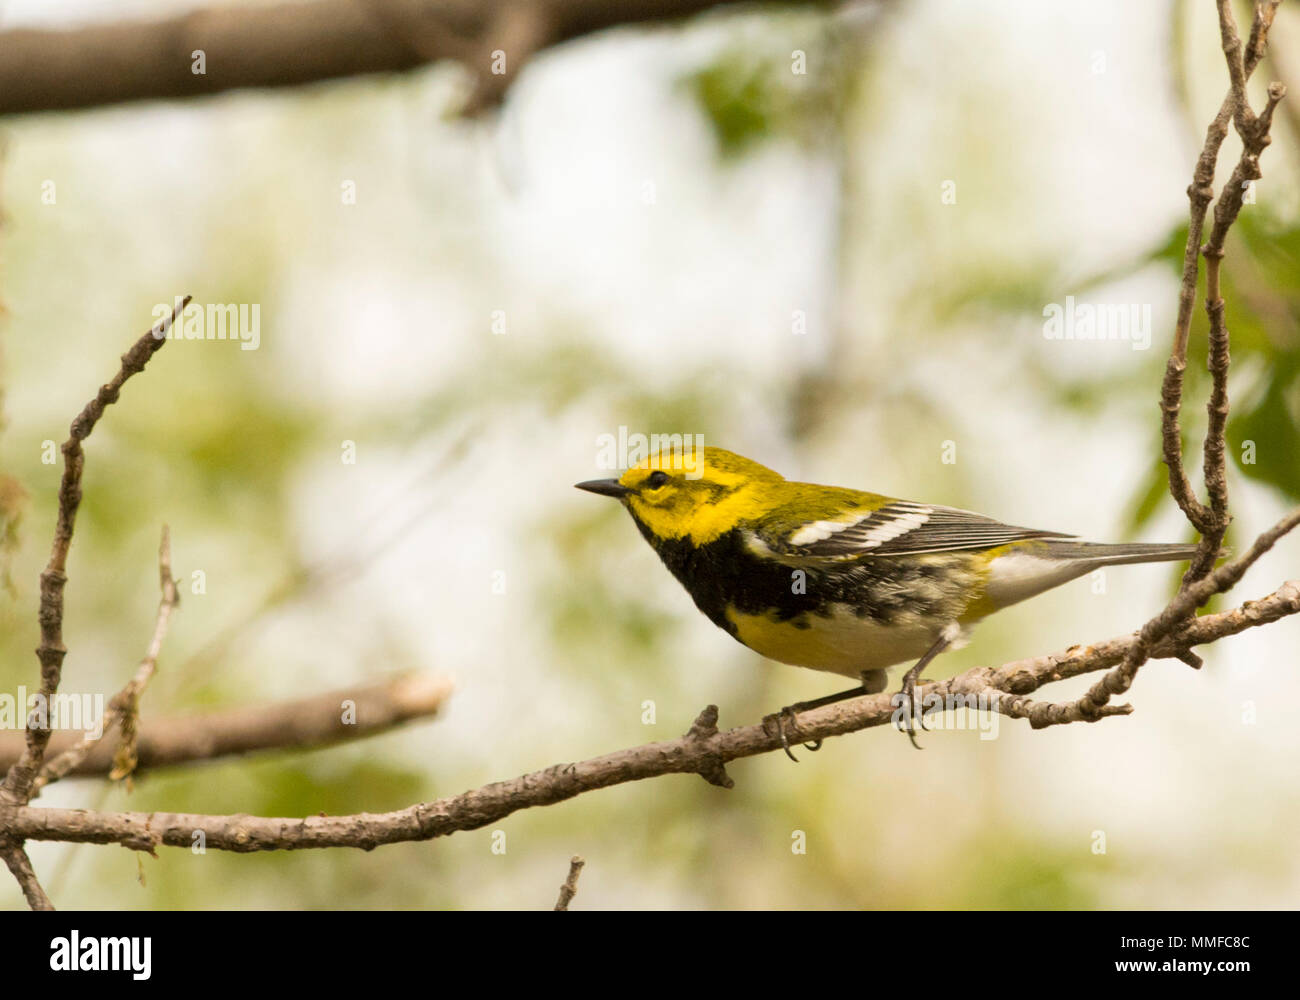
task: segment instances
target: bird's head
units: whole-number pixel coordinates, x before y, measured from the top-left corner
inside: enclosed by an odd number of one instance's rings
[[[666,540],[687,537],[696,544],[704,544],[732,529],[740,522],[763,514],[773,503],[763,487],[784,481],[779,474],[740,455],[710,446],[699,450],[655,456],[628,469],[619,479],[596,480],[575,484],[579,489],[619,499],[638,522],[656,539]]]

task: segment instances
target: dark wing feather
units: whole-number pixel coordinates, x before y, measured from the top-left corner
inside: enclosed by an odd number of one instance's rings
[[[765,542],[775,551],[785,554],[818,558],[847,559],[869,556],[894,556],[992,548],[1022,540],[1042,538],[1073,538],[1067,534],[1008,525],[978,514],[960,509],[902,501],[892,501],[841,529],[835,521],[809,522],[785,533],[782,538],[764,538]]]

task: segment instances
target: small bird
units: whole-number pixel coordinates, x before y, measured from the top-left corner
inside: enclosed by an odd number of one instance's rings
[[[673,460],[647,459],[617,478],[576,483],[578,489],[619,499],[647,541],[709,619],[740,642],[771,660],[860,679],[860,686],[782,709],[776,716],[783,749],[794,760],[784,729],[787,718],[797,731],[797,712],[885,689],[888,666],[915,659],[902,684],[908,734],[915,746],[915,685],[923,668],[942,651],[964,646],[974,625],[990,614],[1104,566],[1191,559],[1195,544],[1108,544],[1084,542],[1066,534],[1014,526],[966,510],[897,499],[858,490],[789,481],[759,463],[717,447]]]

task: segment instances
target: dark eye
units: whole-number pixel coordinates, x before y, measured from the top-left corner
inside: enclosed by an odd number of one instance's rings
[[[657,488],[665,484],[670,478],[663,470],[656,470],[647,478],[646,483],[649,488]]]

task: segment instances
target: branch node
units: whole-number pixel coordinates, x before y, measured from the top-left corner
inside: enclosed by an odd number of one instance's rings
[[[717,724],[719,713],[717,705],[709,704],[701,711],[685,734],[689,738],[695,740],[707,740],[718,733]]]
[[[708,741],[718,734],[717,723],[719,713],[716,705],[710,704],[702,710],[685,734],[686,739],[694,743],[702,743]],[[696,772],[707,782],[716,786],[729,789],[734,787],[734,782],[726,772],[722,756],[715,754],[704,756]]]

